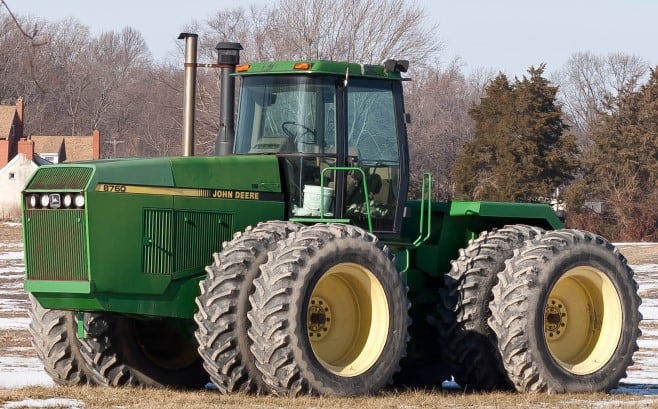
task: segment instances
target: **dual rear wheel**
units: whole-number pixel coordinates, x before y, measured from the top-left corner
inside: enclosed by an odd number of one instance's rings
[[[442,338],[457,381],[471,389],[513,388],[519,391],[572,392],[606,391],[616,386],[632,362],[632,355],[637,349],[640,316],[639,309],[640,301],[632,271],[621,254],[602,237],[578,230],[534,231],[524,226],[507,226],[503,229],[484,233],[463,251],[446,278],[446,286],[442,293],[443,304],[449,312],[444,323],[447,329]]]

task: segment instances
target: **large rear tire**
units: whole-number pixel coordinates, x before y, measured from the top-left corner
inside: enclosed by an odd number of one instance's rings
[[[246,313],[250,310],[249,296],[253,291],[253,280],[260,272],[260,267],[267,259],[267,253],[275,248],[278,241],[287,238],[288,234],[299,229],[301,225],[290,222],[273,221],[258,224],[254,229],[250,227],[244,232],[238,232],[230,242],[224,244],[222,251],[213,255],[215,262],[206,268],[207,276],[200,284],[201,293],[196,301],[199,310],[194,317],[198,327],[195,333],[199,346],[199,352],[204,361],[204,367],[221,393],[239,392],[262,392],[265,386],[252,354],[249,348],[251,343],[247,335],[249,324]]]
[[[394,373],[399,370],[399,362],[405,354],[409,321],[406,290],[388,250],[375,236],[357,227],[337,224],[318,225],[303,228],[278,245],[277,249],[269,254],[268,262],[261,267],[262,274],[254,281],[255,291],[250,298],[252,309],[248,314],[251,325],[249,335],[253,342],[252,351],[265,382],[275,394],[294,396],[304,393],[331,395],[358,395],[374,393],[391,383]]]
[[[518,391],[538,391],[567,393],[605,391],[615,387],[626,374],[627,367],[633,363],[632,355],[638,349],[637,342],[640,321],[638,288],[631,269],[616,248],[600,236],[578,230],[560,230],[546,233],[540,240],[530,241],[509,261],[504,271],[499,274],[499,282],[494,289],[494,300],[491,304],[492,318],[488,321],[498,338],[498,344],[508,376]]]
[[[93,313],[88,315],[88,338],[83,345],[81,352],[84,359],[91,371],[91,376],[97,384],[107,386],[125,386],[130,385],[150,387],[199,388],[207,384],[209,378],[203,368],[202,361],[198,354],[196,341],[193,335],[193,326],[190,320],[176,319],[171,318],[143,320],[118,315]]]
[[[464,249],[460,250],[459,258],[453,261],[451,271],[444,277],[445,287],[440,290],[443,311],[439,315],[442,321],[443,327],[439,341],[444,349],[444,359],[449,363],[456,382],[465,389],[476,390],[510,390],[512,386],[506,376],[501,357],[497,347],[496,337],[487,322],[491,315],[489,304],[493,297],[492,289],[498,281],[497,275],[505,268],[505,261],[512,257],[514,250],[521,247],[526,240],[542,235],[544,230],[540,228],[526,225],[509,225],[502,228],[483,232]]]
[[[46,371],[56,384],[66,386],[79,385],[89,383],[89,370],[80,354],[81,342],[77,337],[77,322],[75,312],[47,309],[42,307],[34,296],[30,295],[30,307],[28,311],[31,321],[29,328],[32,338],[32,343]]]

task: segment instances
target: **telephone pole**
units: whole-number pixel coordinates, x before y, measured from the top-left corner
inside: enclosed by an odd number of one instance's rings
[[[116,158],[117,149],[117,145],[120,144],[124,143],[126,141],[121,140],[117,140],[116,137],[113,137],[113,139],[109,141],[106,141],[103,143],[110,144],[113,146],[113,158]]]

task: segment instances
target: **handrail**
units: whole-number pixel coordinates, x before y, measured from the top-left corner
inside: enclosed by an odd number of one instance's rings
[[[421,204],[420,217],[419,236],[413,243],[413,248],[417,248],[429,238],[431,234],[431,209],[432,187],[432,173],[426,173],[422,175],[421,194]],[[425,207],[427,207],[427,230],[424,235],[424,215]]]
[[[412,244],[411,250],[417,248],[430,238],[432,222],[431,213],[432,183],[432,173],[426,173],[422,175],[421,190],[421,201],[419,234]],[[410,267],[410,248],[404,248],[405,256],[405,265],[401,272],[402,273],[406,273]],[[425,232],[425,225],[424,221],[425,213],[425,207],[427,207],[427,227]]]
[[[326,171],[359,171],[362,175],[362,177],[365,200],[369,232],[373,232],[371,211],[370,210],[370,201],[367,183],[366,175],[362,168],[356,167],[350,167],[330,166],[325,168],[321,171],[320,186],[321,186],[320,193],[321,194],[320,201],[320,217],[322,221],[324,218],[324,175]]]

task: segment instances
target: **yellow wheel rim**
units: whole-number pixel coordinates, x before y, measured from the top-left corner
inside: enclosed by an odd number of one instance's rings
[[[312,292],[307,309],[307,333],[315,356],[324,367],[336,375],[347,377],[356,376],[365,372],[377,362],[384,348],[388,335],[390,317],[386,295],[381,284],[371,271],[357,264],[351,263],[340,263],[329,269],[318,282]]]
[[[580,266],[567,271],[556,283],[549,295],[544,314],[544,334],[550,353],[563,369],[577,375],[586,375],[598,371],[612,358],[620,339],[622,331],[622,309],[621,300],[611,280],[598,269],[588,266]]]

